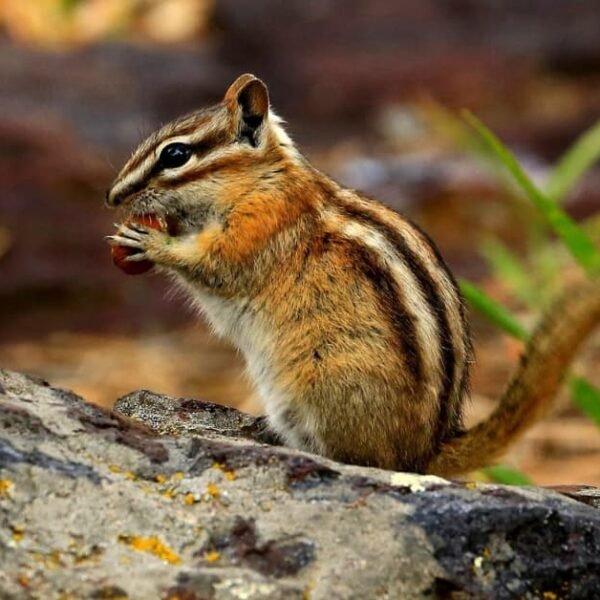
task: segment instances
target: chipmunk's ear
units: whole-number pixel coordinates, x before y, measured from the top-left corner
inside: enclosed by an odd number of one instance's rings
[[[261,80],[250,74],[243,74],[229,88],[226,93],[224,99],[225,104],[238,123],[238,136],[240,140],[246,142],[255,147],[259,141],[259,130],[268,117],[269,105],[268,89]]]

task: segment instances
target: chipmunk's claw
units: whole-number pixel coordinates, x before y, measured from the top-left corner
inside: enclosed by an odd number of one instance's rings
[[[143,239],[135,239],[127,237],[120,235],[113,235],[106,238],[113,245],[123,246],[128,248],[143,249],[144,247],[144,243]]]
[[[140,251],[142,252],[136,252],[131,254],[122,259],[126,262],[139,262],[143,261],[150,260],[146,253],[147,252]]]
[[[119,226],[117,233],[106,238],[115,244],[133,248],[143,248],[150,234],[150,230],[143,226],[138,226],[134,227],[129,224]]]
[[[140,224],[135,223],[118,224],[118,229],[116,233],[106,238],[111,245],[115,246],[119,246],[133,250],[124,260],[128,262],[138,262],[146,260],[157,263],[164,257],[165,248],[169,246],[169,238],[168,234],[156,229]]]

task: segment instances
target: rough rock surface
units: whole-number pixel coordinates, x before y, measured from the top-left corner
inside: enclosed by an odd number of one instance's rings
[[[585,489],[580,502],[577,490],[556,491],[449,482],[440,479],[348,466],[256,441],[263,436],[261,422],[236,411],[197,401],[182,401],[138,391],[118,401],[116,413],[100,410],[73,394],[19,374],[0,370],[0,597],[5,598],[255,599],[434,598],[592,598],[600,596],[600,514],[595,491]]]

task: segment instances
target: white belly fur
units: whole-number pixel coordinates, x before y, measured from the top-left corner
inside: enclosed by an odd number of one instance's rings
[[[288,446],[306,449],[297,432],[290,428],[290,424],[285,417],[290,401],[275,384],[271,366],[275,349],[263,318],[249,308],[247,299],[227,299],[217,296],[178,277],[177,282],[185,291],[192,301],[193,308],[204,316],[216,334],[228,340],[244,354],[248,374],[255,385],[264,404],[270,425],[284,440]],[[310,414],[305,414],[302,419],[301,430],[314,439],[316,435],[315,426]],[[316,443],[311,449],[317,451],[320,444]]]

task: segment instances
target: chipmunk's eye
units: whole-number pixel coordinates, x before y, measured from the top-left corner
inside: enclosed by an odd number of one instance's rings
[[[191,147],[183,143],[173,143],[164,147],[161,152],[159,159],[160,166],[163,168],[175,168],[183,165],[190,159],[192,152]]]

